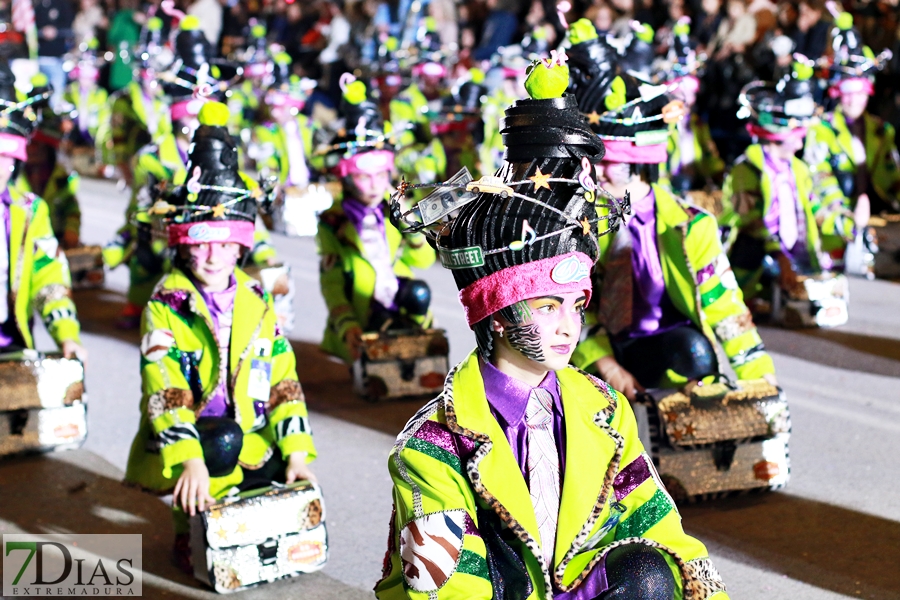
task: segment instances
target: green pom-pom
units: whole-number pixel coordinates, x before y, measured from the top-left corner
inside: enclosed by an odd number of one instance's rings
[[[219,79],[221,78],[221,72],[220,68],[216,65],[211,65],[210,69],[210,73],[214,78]]]
[[[200,29],[200,22],[199,18],[195,15],[187,15],[181,20],[179,24],[179,28],[183,31],[192,31]]]
[[[557,98],[561,97],[569,85],[569,69],[567,65],[555,65],[548,67],[541,61],[534,61],[528,69],[524,87],[532,99],[539,100]]]
[[[266,37],[267,33],[266,26],[262,24],[255,24],[251,29],[251,36],[256,39],[261,39]]]
[[[163,27],[163,22],[161,18],[157,17],[151,17],[147,22],[147,26],[148,30],[153,31],[161,31]]]
[[[470,68],[469,71],[470,79],[474,84],[479,85],[483,83],[485,79],[485,72],[478,68]]]
[[[802,81],[806,81],[812,78],[814,72],[813,67],[807,64],[799,62],[793,62],[793,72],[795,79]]]
[[[597,39],[599,36],[593,23],[585,17],[569,25],[568,38],[571,44],[574,45]]]
[[[536,40],[547,40],[547,32],[545,28],[541,27],[536,27],[531,34],[532,38]]]
[[[835,23],[838,28],[843,31],[847,31],[853,27],[853,15],[848,12],[841,12],[836,19]]]
[[[49,81],[47,76],[43,73],[39,72],[33,76],[30,81],[32,88],[40,88],[45,87],[49,85]]]
[[[292,65],[292,59],[289,53],[284,52],[280,52],[275,54],[273,58],[274,62],[279,65]]]
[[[91,38],[87,41],[87,45],[88,49],[93,50],[97,50],[99,47],[99,43],[97,39],[95,38]]]
[[[864,46],[862,51],[865,58],[870,60],[874,60],[876,57],[874,53],[870,47],[868,46]]]
[[[653,28],[646,24],[640,24],[634,35],[640,40],[648,44],[653,42],[655,36],[655,32]]]
[[[356,80],[347,85],[343,93],[344,98],[349,104],[358,105],[365,101],[367,97],[367,92],[365,84],[362,81]]]
[[[434,17],[425,17],[425,28],[427,32],[437,32],[437,23]]]
[[[687,22],[677,22],[673,28],[673,33],[677,36],[690,36],[690,24]]]
[[[627,103],[627,90],[625,82],[621,77],[617,76],[612,82],[610,86],[610,91],[604,99],[604,104],[608,110],[615,110]]]
[[[226,126],[231,116],[228,108],[225,104],[218,102],[206,102],[201,108],[198,116],[199,122],[203,125],[223,127]]]
[[[396,37],[390,36],[385,41],[385,46],[389,52],[393,52],[397,50],[399,46],[399,42]]]

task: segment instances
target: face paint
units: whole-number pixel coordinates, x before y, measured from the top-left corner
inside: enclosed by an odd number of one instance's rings
[[[186,260],[192,273],[206,291],[221,291],[227,289],[231,276],[234,272],[241,250],[241,245],[233,242],[214,242],[196,245],[182,246],[182,255]]]
[[[517,315],[528,317],[516,323],[501,312],[499,316],[507,322],[504,329],[504,342],[513,350],[527,360],[540,363],[548,369],[555,371],[565,368],[574,351],[579,338],[584,316],[585,295],[583,291],[576,291],[532,299],[525,302],[525,306],[516,309]],[[503,310],[508,311],[511,307]]]

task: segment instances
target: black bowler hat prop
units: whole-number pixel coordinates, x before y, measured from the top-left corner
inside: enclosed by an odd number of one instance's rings
[[[439,253],[442,264],[452,271],[470,326],[521,300],[569,291],[583,291],[589,299],[591,289],[589,272],[599,255],[598,237],[617,229],[624,207],[597,184],[592,163],[603,158],[604,144],[588,127],[572,95],[564,95],[570,79],[564,55],[553,52],[550,58],[532,64],[525,85],[531,98],[518,101],[508,108],[500,127],[506,149],[503,164],[495,176],[486,176],[473,182],[465,169],[446,182],[435,184],[402,185],[391,201],[391,219],[402,228],[424,232]],[[410,188],[434,187],[438,188],[409,211],[401,213],[401,201]],[[597,229],[600,221],[606,223],[602,232]]]

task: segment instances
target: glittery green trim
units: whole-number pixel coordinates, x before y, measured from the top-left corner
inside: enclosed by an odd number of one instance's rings
[[[45,255],[38,258],[34,263],[34,270],[37,271],[42,269],[50,264],[52,264],[53,260]]]
[[[486,559],[475,552],[463,548],[460,558],[459,563],[457,568],[457,572],[479,577],[490,581]]]
[[[717,300],[727,291],[723,284],[720,281],[713,289],[701,295],[701,305],[705,308]]]
[[[653,496],[633,513],[618,525],[615,536],[616,540],[642,536],[665,517],[673,508],[667,494],[661,490],[657,489]]]
[[[281,338],[276,339],[273,345],[272,353],[273,357],[287,352],[290,350],[290,346],[285,338],[281,337]]]
[[[461,465],[459,458],[439,447],[424,440],[412,436],[408,441],[406,445],[407,448],[418,451],[446,464],[458,473],[462,474]]]

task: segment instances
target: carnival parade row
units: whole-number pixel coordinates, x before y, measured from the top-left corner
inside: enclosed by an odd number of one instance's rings
[[[790,405],[755,324],[825,329],[848,323],[849,279],[898,276],[900,166],[892,127],[866,111],[876,75],[892,57],[866,48],[850,14],[834,8],[831,61],[814,60],[773,43],[773,77],[744,84],[735,111],[753,142],[734,160],[721,153],[696,108],[705,62],[687,17],[673,23],[663,53],[652,53],[639,23],[629,37],[599,31],[588,18],[565,22],[564,38],[551,46],[539,30],[481,63],[463,66],[443,43],[433,19],[418,15],[412,44],[383,36],[367,68],[331,74],[340,98],[333,111],[317,102],[317,82],[300,76],[292,58],[257,22],[243,46],[220,58],[196,18],[164,2],[128,53],[132,83],[110,95],[98,83],[106,55],[89,39],[64,58],[68,82],[60,86],[7,46],[0,68],[0,284],[8,300],[0,304],[0,458],[77,448],[88,434],[83,380],[88,363],[72,289],[103,288],[107,271],[128,269],[128,300],[114,326],[140,330],[141,419],[127,459],[126,484],[171,500],[175,565],[219,592],[230,592],[320,570],[329,555],[325,503],[315,472],[316,442],[289,335],[295,324],[294,298],[320,293],[328,309],[320,350],[345,364],[357,395],[371,403],[418,399],[421,408],[398,435],[386,465],[393,483],[393,513],[383,516],[389,534],[378,598],[725,599],[726,586],[701,541],[683,532],[677,505],[731,494],[777,490],[790,483]],[[93,246],[81,238],[80,178],[117,180],[131,195],[115,238]],[[431,287],[417,274],[438,262],[447,270],[477,345],[460,364],[450,364],[448,334],[434,322]],[[269,232],[317,241],[320,290],[295,288],[290,257],[277,253]],[[59,351],[36,350],[33,319],[41,319]]]

